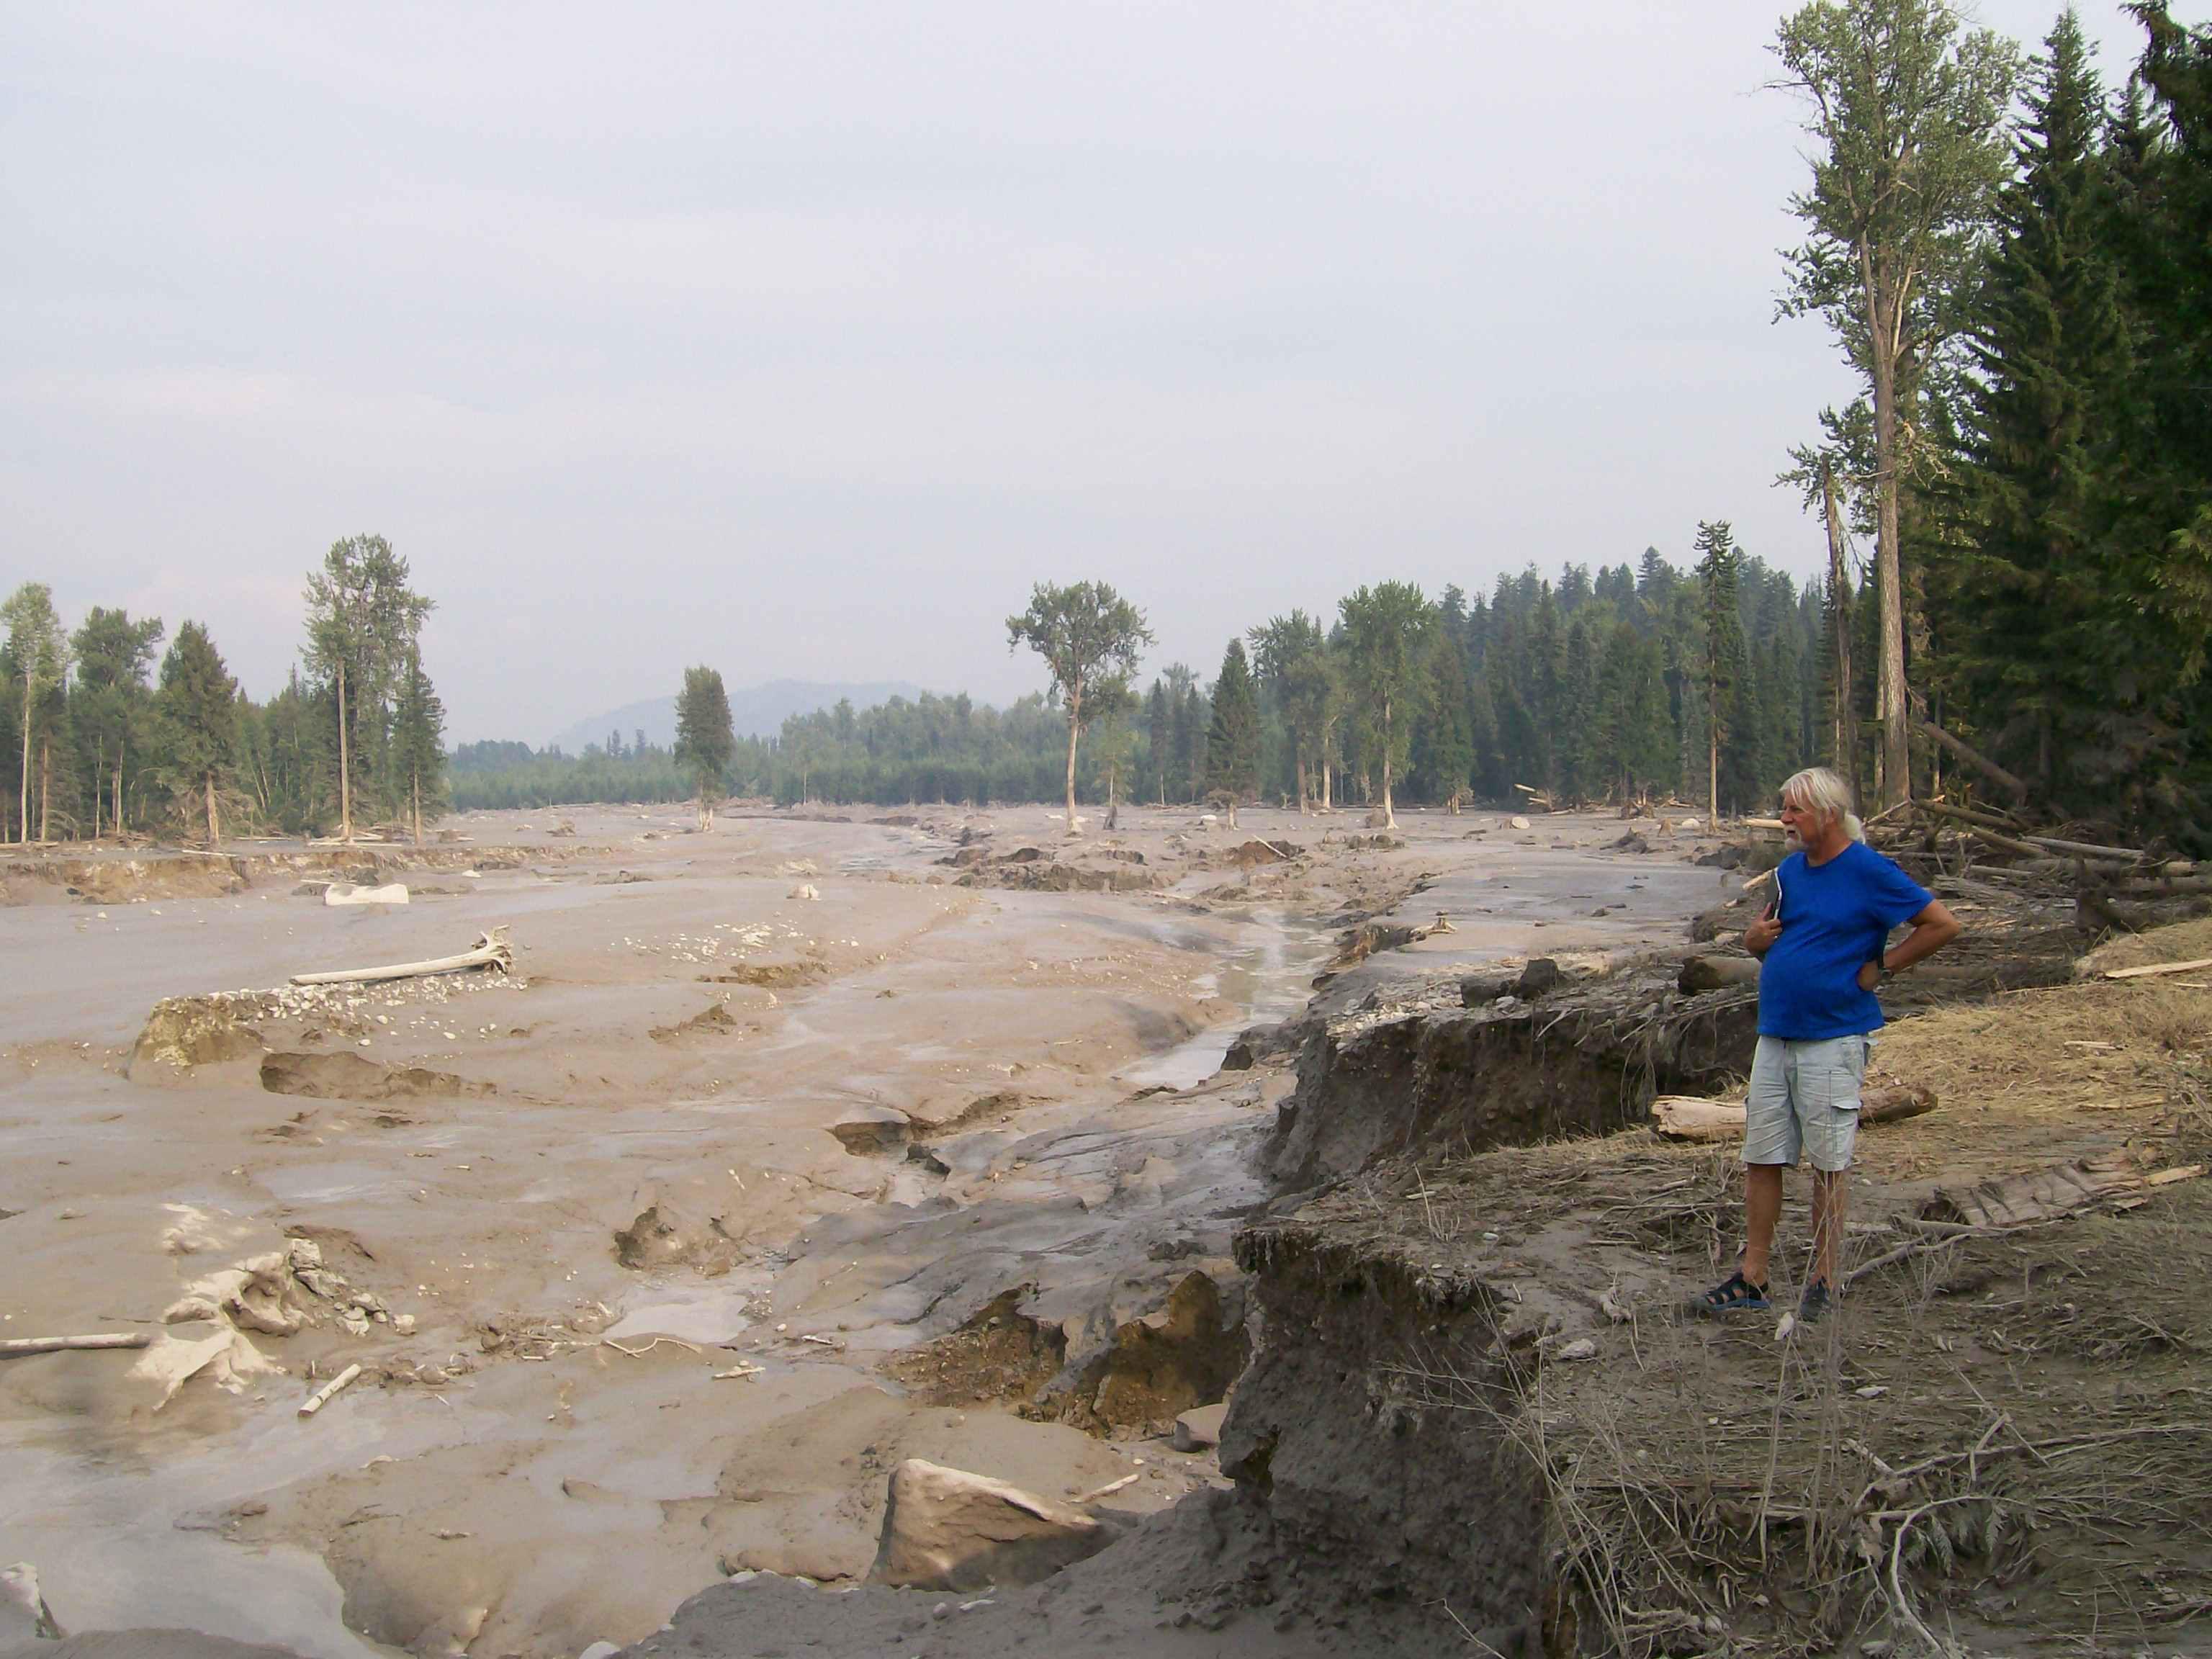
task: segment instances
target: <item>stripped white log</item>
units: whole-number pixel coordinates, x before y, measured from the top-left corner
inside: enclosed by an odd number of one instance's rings
[[[2212,969],[2212,958],[2200,958],[2185,961],[2152,964],[2106,970],[2103,976],[2109,980],[2124,980],[2148,976],[2172,975]]]
[[[356,1380],[362,1373],[362,1366],[357,1363],[350,1364],[304,1401],[298,1409],[298,1416],[307,1418],[314,1415],[337,1394]]]
[[[410,901],[409,890],[404,883],[392,883],[376,886],[365,886],[347,883],[333,883],[324,890],[323,899],[326,907],[370,905],[407,905]]]
[[[0,1358],[34,1355],[60,1352],[126,1349],[141,1349],[149,1346],[153,1339],[150,1333],[129,1333],[125,1334],[102,1334],[0,1340]]]
[[[295,975],[291,976],[293,985],[307,985],[372,982],[440,975],[488,967],[511,973],[514,965],[512,951],[503,927],[479,936],[476,948],[452,957],[382,966]]]

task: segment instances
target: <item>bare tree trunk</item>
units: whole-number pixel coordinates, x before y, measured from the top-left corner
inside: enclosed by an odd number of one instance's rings
[[[1900,556],[1896,444],[1895,357],[1889,316],[1892,305],[1876,298],[1871,283],[1869,297],[1878,510],[1876,574],[1880,613],[1878,711],[1882,720],[1882,770],[1880,805],[1885,810],[1911,798],[1910,723],[1905,677],[1904,600]]]
[[[209,849],[211,853],[219,849],[219,828],[217,802],[214,775],[210,771],[204,778]]]
[[[1382,737],[1382,800],[1383,828],[1395,829],[1392,788],[1392,710],[1388,698],[1383,702]]]
[[[94,810],[94,834],[92,838],[95,842],[100,838],[102,806],[100,782],[105,769],[103,741],[95,744],[94,785],[93,793]]]
[[[1822,468],[1822,486],[1830,560],[1830,590],[1833,617],[1837,693],[1836,744],[1839,767],[1848,783],[1854,811],[1859,801],[1858,731],[1853,674],[1850,617],[1844,597],[1848,588],[1846,548],[1839,504],[1831,467],[1824,461]]]
[[[1709,757],[1708,783],[1709,787],[1708,829],[1717,828],[1719,817],[1717,806],[1717,717],[1709,707]]]
[[[351,810],[349,735],[349,716],[345,665],[342,657],[337,664],[337,683],[341,775],[341,836],[345,842],[351,842],[353,836]]]
[[[21,795],[19,805],[19,845],[27,846],[29,842],[29,795],[31,772],[31,743],[34,690],[30,674],[24,675],[24,699],[21,753]]]
[[[42,738],[40,748],[40,842],[43,846],[50,843],[51,736]]]
[[[1303,817],[1308,814],[1310,800],[1309,793],[1309,776],[1305,756],[1302,750],[1294,751],[1294,763],[1299,814]]]
[[[125,832],[124,805],[124,757],[119,749],[113,775],[113,789],[112,821],[118,838]]]
[[[422,842],[420,776],[419,769],[411,770],[410,779],[411,791],[413,844],[419,848]]]
[[[1066,775],[1066,833],[1073,836],[1078,833],[1076,810],[1075,775],[1077,744],[1079,728],[1079,701],[1072,696],[1069,702],[1068,735]]]

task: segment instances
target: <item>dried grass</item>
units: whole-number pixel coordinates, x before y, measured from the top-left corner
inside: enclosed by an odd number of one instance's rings
[[[1936,1090],[1937,1112],[1863,1134],[1850,1251],[1868,1271],[1827,1322],[1778,1343],[1773,1321],[1689,1322],[1649,1297],[1626,1328],[1627,1357],[1596,1365],[1531,1364],[1516,1402],[1487,1401],[1431,1356],[1416,1369],[1433,1402],[1492,1413],[1549,1481],[1553,1565],[1580,1611],[1583,1649],[1620,1653],[1813,1655],[1881,1631],[1902,1655],[1949,1652],[1942,1603],[1978,1587],[1977,1614],[2046,1632],[2099,1628],[2130,1632],[2124,1651],[2212,1617],[2212,1179],[2188,1182],[2129,1200],[2136,1206],[2009,1232],[1931,1241],[1905,1223],[1934,1186],[2119,1150],[2160,1165],[2203,1158],[2212,1145],[2212,991],[2168,980],[2095,981],[2002,996],[1898,1022],[1875,1050],[1877,1072]],[[1376,1234],[1420,1238],[1426,1250],[1488,1229],[1524,1257],[1540,1235],[1568,1236],[1593,1297],[1625,1261],[1689,1287],[1732,1255],[1741,1222],[1735,1148],[1674,1146],[1634,1133],[1494,1152],[1376,1176],[1348,1200]],[[2212,922],[2126,940],[2149,960],[2212,953]]]

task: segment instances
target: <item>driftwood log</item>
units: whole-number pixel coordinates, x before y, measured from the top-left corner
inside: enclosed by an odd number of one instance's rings
[[[1752,957],[1712,956],[1692,956],[1685,960],[1677,980],[1678,990],[1685,995],[1737,986],[1757,984],[1761,963]]]
[[[1744,1103],[1687,1096],[1659,1096],[1651,1105],[1651,1126],[1655,1133],[1665,1139],[1690,1141],[1723,1140],[1742,1134],[1747,1119]],[[1862,1097],[1861,1118],[1862,1124],[1887,1122],[1923,1115],[1936,1109],[1936,1097],[1932,1091],[1917,1086],[1867,1089]]]
[[[381,966],[292,975],[290,982],[295,985],[312,985],[371,982],[439,975],[487,968],[511,973],[514,959],[503,927],[479,935],[477,945],[469,951],[446,957]]]
[[[152,1336],[149,1333],[100,1334],[56,1337],[0,1340],[0,1358],[70,1351],[86,1351],[125,1349],[143,1349],[151,1345]]]

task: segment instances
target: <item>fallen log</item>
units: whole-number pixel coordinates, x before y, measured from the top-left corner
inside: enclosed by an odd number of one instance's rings
[[[392,883],[376,886],[360,885],[349,883],[334,882],[324,890],[323,899],[326,907],[353,905],[404,905],[409,903],[409,890],[404,883]]]
[[[513,971],[513,951],[506,938],[507,930],[501,927],[478,937],[477,945],[469,951],[446,957],[382,966],[293,975],[290,981],[295,986],[372,982],[439,975],[487,968],[505,973]]]
[[[149,1333],[100,1334],[57,1337],[0,1340],[0,1358],[71,1351],[142,1349],[150,1346],[154,1337]]]
[[[1923,719],[1915,721],[1917,729],[1940,746],[1972,766],[2012,794],[2016,805],[2025,801],[2029,792],[2027,783],[1931,720]]]
[[[2127,1195],[2203,1176],[2203,1164],[2184,1165],[2152,1173],[2141,1172],[2122,1154],[2109,1155],[1971,1184],[1941,1188],[1922,1209],[1922,1220],[1954,1222],[1977,1229],[2008,1228],[2057,1219],[2080,1212],[2106,1200],[2119,1200],[2124,1206],[2144,1201]]]
[[[1742,1103],[1683,1096],[1659,1096],[1651,1104],[1651,1127],[1656,1133],[1668,1139],[1699,1141],[1728,1139],[1744,1132],[1747,1109]],[[1932,1091],[1917,1086],[1867,1089],[1862,1097],[1861,1121],[1863,1125],[1897,1121],[1920,1115],[1935,1109],[1937,1098]]]
[[[2124,980],[2199,971],[2212,968],[2212,957],[2209,957],[2105,970],[2102,976],[2108,980]]]
[[[1750,957],[1693,956],[1685,960],[1678,977],[1678,991],[1686,995],[1735,986],[1755,984],[1759,981],[1760,963]]]

